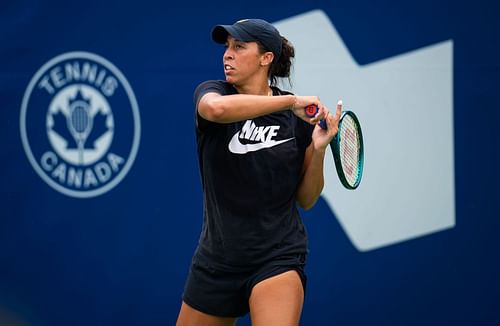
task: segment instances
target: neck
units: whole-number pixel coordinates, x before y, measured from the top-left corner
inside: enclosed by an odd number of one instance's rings
[[[238,93],[243,94],[263,95],[270,96],[272,95],[272,91],[270,87],[266,82],[265,84],[255,85],[235,85],[233,86],[237,89]]]
[[[241,83],[236,84],[233,86],[237,89],[238,93],[242,94],[263,95],[268,96],[272,95],[272,91],[268,83],[267,76],[263,74]]]

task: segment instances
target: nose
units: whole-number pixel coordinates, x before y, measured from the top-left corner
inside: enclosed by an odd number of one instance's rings
[[[234,54],[230,48],[227,48],[225,52],[224,53],[224,60],[230,59],[234,59]]]

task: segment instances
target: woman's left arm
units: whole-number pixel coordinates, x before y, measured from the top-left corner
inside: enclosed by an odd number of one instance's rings
[[[297,191],[296,199],[299,205],[306,210],[312,208],[321,194],[324,184],[324,177],[323,173],[324,157],[328,146],[330,142],[337,133],[338,129],[338,125],[341,113],[342,105],[340,101],[337,105],[335,117],[327,113],[326,119],[327,129],[325,130],[316,125],[313,131],[311,143],[306,150],[304,159],[303,170],[303,175]]]

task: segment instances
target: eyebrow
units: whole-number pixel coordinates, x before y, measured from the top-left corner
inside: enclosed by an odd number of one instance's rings
[[[248,42],[237,39],[230,35],[229,34],[226,40],[226,44],[229,40],[229,38],[233,38],[231,39],[235,41],[235,42],[250,43]]]

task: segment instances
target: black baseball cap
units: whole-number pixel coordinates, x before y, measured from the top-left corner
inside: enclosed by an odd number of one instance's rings
[[[231,25],[216,25],[212,30],[212,39],[217,43],[224,44],[227,40],[228,35],[230,35],[236,39],[245,42],[258,41],[268,50],[274,53],[276,61],[278,59],[281,53],[282,43],[282,39],[280,33],[273,25],[266,21],[261,19],[243,19]]]

